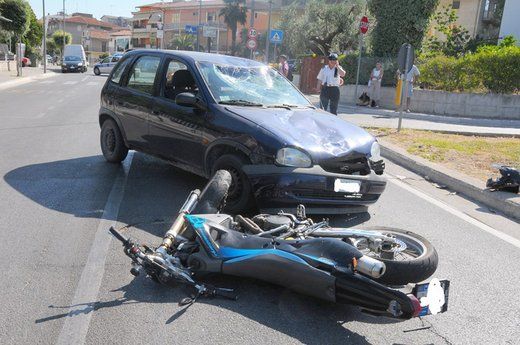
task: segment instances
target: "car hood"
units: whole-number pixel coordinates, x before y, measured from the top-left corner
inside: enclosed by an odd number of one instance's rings
[[[375,138],[363,129],[336,116],[322,110],[309,108],[294,109],[274,108],[261,108],[229,106],[228,110],[255,123],[272,133],[287,146],[292,146],[302,148],[312,156],[313,160],[317,162],[344,156],[352,152],[370,154],[370,148]]]

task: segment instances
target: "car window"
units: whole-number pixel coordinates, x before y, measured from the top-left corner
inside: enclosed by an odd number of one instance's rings
[[[102,60],[101,63],[108,63],[109,62],[109,58],[106,58]]]
[[[117,84],[119,84],[121,79],[121,77],[124,71],[126,66],[127,66],[131,59],[127,59],[124,61],[116,67],[111,77],[111,81]]]
[[[198,88],[194,78],[192,74],[184,63],[174,60],[168,61],[168,66],[162,84],[164,88],[162,94],[165,97],[169,99],[174,100],[177,95],[183,92],[190,92],[197,95]]]
[[[113,57],[111,61],[112,62],[118,62],[120,59],[120,57],[119,57],[115,56],[117,57]]]
[[[160,57],[152,56],[142,56],[134,63],[130,71],[128,80],[127,87],[144,92],[149,94],[153,94],[153,87],[156,74],[158,68],[160,63]]]

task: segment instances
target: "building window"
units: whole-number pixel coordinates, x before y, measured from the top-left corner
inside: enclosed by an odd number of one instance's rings
[[[176,13],[173,13],[172,18],[172,23],[180,23],[180,12]]]
[[[259,18],[258,17],[258,12],[255,12],[254,15],[255,19]]]
[[[460,1],[454,0],[452,3],[452,8],[455,9],[459,9],[460,7]]]
[[[206,21],[208,22],[212,22],[216,20],[216,12],[207,12],[207,16]]]

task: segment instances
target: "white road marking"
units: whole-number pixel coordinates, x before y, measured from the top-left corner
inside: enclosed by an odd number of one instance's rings
[[[51,110],[55,109],[55,106],[50,106],[46,109]]]
[[[78,83],[78,81],[67,81],[62,84],[64,85],[74,85]]]
[[[124,194],[125,188],[133,157],[133,151],[130,151],[122,166],[124,171],[118,174],[109,195],[99,224],[85,265],[72,301],[70,309],[58,338],[57,345],[73,344],[78,345],[84,344],[92,315],[104,274],[106,257],[108,252],[112,237],[108,231],[111,226],[116,226],[119,210]]]
[[[393,175],[389,174],[388,175],[393,178],[388,179],[388,181],[435,205],[436,206],[465,221],[494,236],[520,249],[520,240],[499,231],[479,221],[456,209],[424,193],[401,181],[396,179]]]
[[[86,81],[89,77],[87,76],[85,77],[80,81],[82,82]]]
[[[93,81],[88,82],[86,85],[89,86],[97,86],[101,84],[101,83]]]
[[[37,84],[51,84],[57,82],[53,80],[44,80],[46,81],[42,81]]]

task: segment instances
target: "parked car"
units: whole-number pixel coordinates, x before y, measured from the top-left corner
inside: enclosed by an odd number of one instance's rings
[[[105,58],[101,61],[95,64],[93,68],[93,71],[95,75],[99,75],[103,73],[110,73],[113,68],[121,58],[124,54],[115,54],[113,55]]]
[[[87,71],[87,61],[83,46],[79,44],[66,45],[64,51],[64,56],[61,67],[63,73],[70,72],[74,72],[78,71],[83,73]]]
[[[23,57],[21,63],[22,61],[22,67],[26,67],[31,65],[31,60],[27,57]]]
[[[228,212],[239,212],[256,204],[263,211],[292,210],[299,204],[305,204],[308,213],[332,214],[366,211],[367,206],[377,201],[387,184],[383,175],[384,165],[377,140],[363,129],[315,107],[289,82],[274,70],[259,62],[230,56],[196,52],[149,50],[136,50],[126,54],[113,69],[102,90],[99,116],[101,148],[106,161],[117,163],[125,159],[130,148],[162,158],[181,168],[207,178],[220,168],[231,172],[233,180],[227,199]]]

